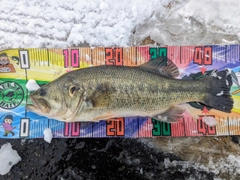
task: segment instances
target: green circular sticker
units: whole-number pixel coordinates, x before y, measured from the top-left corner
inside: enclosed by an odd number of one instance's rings
[[[0,107],[4,109],[12,109],[20,105],[24,97],[24,93],[23,89],[20,85],[15,82],[5,82],[0,84]]]

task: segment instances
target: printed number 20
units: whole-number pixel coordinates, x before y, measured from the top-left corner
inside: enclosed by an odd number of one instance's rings
[[[124,118],[118,118],[115,120],[108,120],[106,126],[107,124],[106,128],[107,132],[106,133],[107,136],[124,136],[125,134],[124,122]]]
[[[106,65],[111,65],[122,66],[123,64],[123,53],[122,48],[106,48],[105,51]]]

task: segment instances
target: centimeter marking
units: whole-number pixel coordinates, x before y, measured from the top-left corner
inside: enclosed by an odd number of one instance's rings
[[[141,47],[113,48],[93,48],[55,49],[35,49],[21,50],[19,51],[20,61],[20,67],[26,70],[26,78],[27,76],[27,69],[30,69],[30,65],[39,66],[45,66],[44,61],[47,56],[47,65],[53,64],[57,62],[57,66],[62,65],[66,68],[72,67],[75,68],[80,68],[82,63],[96,65],[109,65],[124,66],[122,65],[135,66],[144,63],[150,59],[156,58],[160,56],[166,56],[173,60],[174,63],[182,65],[192,63],[199,65],[203,65],[207,66],[216,63],[224,63],[233,62],[233,58],[238,62],[240,59],[240,45],[232,45],[230,46],[181,46],[159,47],[149,47],[145,46]],[[117,118],[116,121],[102,121],[98,123],[82,123],[78,122],[72,123],[66,123],[45,119],[46,123],[34,123],[27,117],[21,119],[20,132],[20,137],[30,137],[34,138],[39,137],[40,133],[35,135],[30,133],[32,129],[38,129],[39,132],[43,132],[46,127],[50,127],[54,132],[56,137],[148,137],[169,136],[178,137],[193,136],[226,135],[239,135],[240,131],[240,123],[238,118],[234,119],[228,119],[228,121],[219,119],[220,123],[216,126],[210,127],[205,124],[202,119],[203,115],[198,117],[197,122],[191,118],[183,118],[177,123],[171,124],[163,122],[160,122],[150,118]],[[217,57],[225,55],[222,61],[214,61]],[[222,54],[214,54],[213,50],[222,50]],[[236,51],[230,51],[228,50],[235,47]],[[54,56],[53,53],[58,53],[58,56]]]
[[[25,118],[21,119],[20,130],[20,137],[28,137],[35,138],[42,137],[42,133],[45,128],[51,128],[56,137],[157,137],[164,136],[179,137],[202,136],[216,136],[235,135],[239,135],[240,127],[239,129],[240,120],[226,120],[222,121],[216,126],[211,127],[205,124],[201,116],[196,120],[190,118],[186,118],[181,119],[178,123],[171,123],[173,124],[157,121],[150,118],[117,118],[116,121],[101,121],[98,123],[89,123],[79,122],[69,123],[65,123],[58,121],[46,119],[42,119],[38,121],[31,122],[30,118]],[[236,124],[238,125],[236,130]],[[236,131],[239,133],[234,133]]]

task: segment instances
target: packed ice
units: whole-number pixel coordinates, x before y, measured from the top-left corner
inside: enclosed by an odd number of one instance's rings
[[[210,75],[219,79],[222,79],[222,77],[217,75],[217,74],[218,73],[214,72]]]
[[[0,48],[49,47],[66,47],[90,45],[91,46],[122,46],[139,45],[148,36],[160,45],[187,45],[204,44],[227,43],[231,42],[238,43],[240,38],[239,15],[240,4],[234,0],[223,1],[215,0],[210,1],[206,0],[199,1],[195,0],[186,1],[182,0],[155,0],[143,1],[145,0],[133,1],[124,0],[118,1],[107,0],[98,1],[90,0],[86,1],[70,0],[59,0],[57,3],[45,0],[34,0],[30,2],[26,0],[19,1],[15,0],[2,3],[2,13],[0,21],[1,25],[0,30]]]
[[[30,78],[26,84],[26,88],[30,91],[34,91],[39,89],[40,87],[36,82],[35,80],[31,79]]]
[[[214,117],[210,116],[205,116],[203,117],[202,118],[203,122],[209,126],[212,127],[212,126],[216,126],[217,125],[217,121]]]
[[[216,96],[220,96],[224,95],[224,91],[222,91],[218,93],[217,92]]]
[[[18,154],[17,151],[12,149],[12,145],[9,143],[2,145],[0,151],[0,175],[4,175],[8,173],[12,167],[13,166],[19,162],[20,160],[21,162],[21,158]]]
[[[49,143],[51,143],[53,137],[52,130],[50,128],[46,128],[43,133],[44,133],[44,140]]]

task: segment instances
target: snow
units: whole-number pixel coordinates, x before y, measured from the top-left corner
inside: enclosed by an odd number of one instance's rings
[[[50,128],[46,128],[44,131],[44,140],[49,143],[51,143],[53,137],[52,130]]]
[[[177,161],[175,160],[171,162],[169,158],[167,157],[168,158],[164,158],[164,162],[165,168],[174,167],[176,167],[178,165],[182,165],[183,167],[183,171],[187,169],[190,165],[190,163],[186,161]]]
[[[211,116],[205,116],[203,117],[202,118],[203,122],[209,126],[212,127],[212,126],[216,126],[217,124],[217,122],[215,118]]]
[[[193,164],[196,169],[199,168],[206,171],[215,173],[217,175],[221,173],[225,173],[230,175],[233,179],[233,177],[238,177],[238,176],[240,173],[240,168],[239,170],[240,164],[240,156],[231,155],[231,154],[229,155],[221,158],[216,161],[218,162],[213,162],[213,159],[209,159],[209,163],[206,165],[205,166],[201,164],[195,163]]]
[[[0,150],[0,175],[4,175],[8,173],[12,167],[12,166],[16,164],[20,161],[21,161],[21,157],[18,155],[17,151],[12,149],[12,145],[9,143],[2,145],[1,149]]]
[[[183,167],[182,171],[187,170],[187,168],[192,167],[193,167],[196,169],[200,169],[208,172],[212,172],[217,175],[221,173],[225,173],[231,175],[232,177],[236,177],[240,172],[239,165],[240,167],[240,157],[238,156],[232,155],[228,155],[228,156],[218,159],[217,162],[213,162],[213,159],[209,158],[209,162],[207,165],[203,165],[198,163],[194,163],[190,161],[170,161],[170,159],[168,158],[164,158],[164,162],[165,168],[174,167],[175,167],[178,165],[182,165]]]
[[[240,3],[234,0],[223,1],[215,0],[212,1],[206,0],[199,1],[195,0],[186,1],[182,0],[152,0],[146,1],[142,0],[136,1],[121,0],[121,1],[104,0],[98,1],[90,0],[86,1],[70,0],[59,0],[58,3],[45,0],[40,1],[36,0],[31,1],[25,0],[20,1],[13,0],[2,3],[0,24],[0,45],[1,49],[8,48],[41,47],[58,47],[62,48],[66,47],[90,45],[91,46],[125,46],[138,45],[148,36],[161,45],[192,45],[222,43],[240,43],[240,32],[240,18]]]
[[[35,80],[31,79],[29,79],[26,85],[26,88],[30,91],[38,90],[40,87],[36,82]]]

